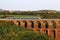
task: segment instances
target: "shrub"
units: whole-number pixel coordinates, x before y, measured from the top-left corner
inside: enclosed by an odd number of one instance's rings
[[[36,33],[32,31],[30,31],[26,29],[22,29],[22,28],[18,26],[17,28],[16,24],[15,26],[11,20],[11,22],[7,22],[3,21],[5,22],[3,23],[2,22],[1,20],[0,24],[3,24],[3,25],[4,26],[0,27],[0,40],[50,40],[49,37],[43,34]]]

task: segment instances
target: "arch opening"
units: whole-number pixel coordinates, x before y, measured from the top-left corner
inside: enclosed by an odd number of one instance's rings
[[[20,21],[16,21],[18,22],[18,26],[20,26],[20,24],[21,26]]]
[[[29,21],[31,22],[31,28],[34,28],[34,22],[33,21]]]
[[[48,22],[46,20],[45,22],[45,28],[48,28],[49,26]]]
[[[52,30],[53,34],[53,38],[55,39],[56,38],[56,34],[55,30]]]
[[[56,24],[55,21],[52,21],[52,24],[53,28],[56,28]]]
[[[45,30],[45,34],[48,35],[48,30]]]
[[[38,28],[41,28],[41,23],[38,21],[37,20],[38,24]]]
[[[27,28],[27,22],[26,21],[22,21],[24,22],[24,27]]]

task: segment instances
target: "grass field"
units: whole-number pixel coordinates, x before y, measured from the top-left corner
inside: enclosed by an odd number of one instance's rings
[[[30,15],[0,15],[0,18],[5,18],[9,17],[16,18],[38,18],[40,16]]]

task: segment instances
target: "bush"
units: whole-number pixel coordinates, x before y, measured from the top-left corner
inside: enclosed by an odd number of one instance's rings
[[[22,31],[17,35],[21,35],[16,38],[19,40],[19,39],[22,40],[50,40],[49,37],[43,34],[34,33],[34,32],[27,30],[23,31]]]
[[[4,26],[0,27],[0,40],[50,40],[49,37],[43,34],[36,33],[28,30],[26,29],[22,29],[22,28],[18,26],[17,28],[17,26],[12,23],[14,22],[5,22],[4,20],[4,23],[0,22],[0,24],[4,24],[2,25]]]

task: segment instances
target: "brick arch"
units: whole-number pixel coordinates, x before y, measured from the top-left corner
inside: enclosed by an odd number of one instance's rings
[[[48,35],[48,30],[44,30],[45,34]]]
[[[41,24],[41,28],[44,29],[45,29],[45,25],[44,20],[40,20]]]
[[[44,24],[45,22],[45,28],[49,28],[49,24],[45,19]]]
[[[24,27],[27,28],[27,21],[23,20],[24,24]]]
[[[51,34],[54,39],[56,38],[56,31],[54,30],[50,31],[53,33]]]
[[[37,24],[38,28],[42,28],[41,23],[42,22],[38,21],[37,22],[38,26]]]
[[[17,20],[18,26],[20,26],[21,25],[20,21]]]
[[[34,28],[34,21],[31,20],[30,22],[31,24],[31,28]]]
[[[56,23],[53,19],[51,22],[52,22],[52,27],[55,28],[56,28]]]

